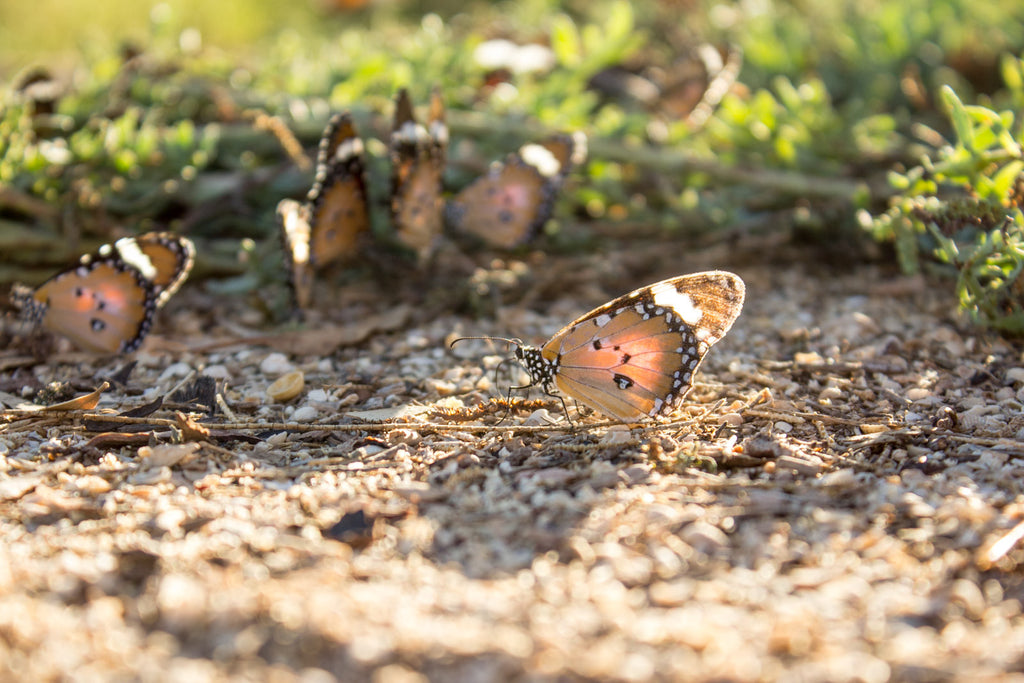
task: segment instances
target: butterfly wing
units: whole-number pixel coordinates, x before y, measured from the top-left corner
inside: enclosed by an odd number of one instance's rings
[[[391,217],[397,239],[407,247],[416,251],[421,261],[429,257],[442,231],[443,223],[442,179],[449,133],[444,120],[444,107],[438,90],[432,94],[427,130],[415,121],[411,101],[406,90],[402,88],[397,95],[395,115],[389,150],[392,166],[392,195],[390,205]]]
[[[488,173],[467,186],[448,202],[445,220],[458,232],[478,239],[491,246],[506,249],[512,248],[531,239],[551,214],[554,196],[547,179],[534,167],[513,154],[504,164],[492,166]]]
[[[277,217],[280,222],[285,264],[290,286],[297,306],[301,309],[308,308],[311,303],[314,273],[311,261],[311,243],[310,206],[291,199],[282,199],[277,206]]]
[[[88,265],[95,261],[115,259],[136,269],[152,286],[157,296],[157,307],[162,307],[178,290],[187,278],[195,260],[195,248],[190,239],[165,232],[151,232],[135,237],[126,237],[118,240],[112,244],[104,244],[96,253],[83,256],[80,260],[81,265]]]
[[[543,148],[548,151],[557,162],[557,170],[550,176],[560,185],[566,176],[585,161],[588,154],[587,139],[584,133],[578,131],[570,134],[565,133],[552,135],[538,143]],[[519,153],[523,155],[523,149]]]
[[[505,249],[512,248],[533,238],[550,218],[554,207],[554,201],[566,175],[586,157],[585,136],[577,134],[553,136],[541,142],[524,145],[517,154],[509,156],[505,163],[492,166],[488,173],[467,186],[450,201],[446,209],[446,220],[455,230],[478,239],[492,246]]]
[[[357,134],[351,115],[346,111],[334,116],[329,123],[319,145],[316,176],[314,184],[307,197],[310,217],[309,261],[313,268],[319,269],[337,260],[353,256],[360,236],[370,228],[362,141]]]
[[[671,412],[690,388],[695,373],[710,346],[723,337],[740,313],[745,293],[744,284],[738,276],[721,270],[672,278],[634,291],[584,315],[561,330],[541,349],[542,356],[554,369],[554,384],[563,394],[624,422]]]
[[[150,232],[135,238],[124,238],[114,243],[119,255],[122,259],[131,263],[130,258],[136,249],[146,258],[153,269],[153,274],[149,278],[157,294],[157,308],[162,307],[178,290],[187,278],[195,261],[195,247],[190,239],[165,232]]]
[[[150,328],[157,305],[158,296],[153,285],[139,270],[116,257],[106,258],[97,257],[76,267],[58,274],[31,293],[30,298],[21,302],[24,314],[42,324],[46,329],[69,338],[79,347],[88,350],[108,353],[133,351],[139,346]]]
[[[685,119],[693,126],[702,126],[710,117],[722,99],[734,85],[743,63],[742,50],[737,46],[730,46],[725,54],[712,45],[705,43],[685,54],[669,68],[669,76],[659,99],[659,110],[674,119]]]

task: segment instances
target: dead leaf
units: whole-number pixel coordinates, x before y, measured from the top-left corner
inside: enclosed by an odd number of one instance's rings
[[[127,410],[119,414],[119,416],[126,417],[145,417],[157,411],[163,404],[163,397],[161,396],[150,403]]]
[[[192,459],[197,451],[201,448],[201,444],[194,442],[179,444],[164,444],[153,446],[143,446],[137,450],[140,464],[147,468],[164,467],[172,467]]]
[[[205,441],[209,439],[210,435],[210,431],[185,414],[177,411],[175,415],[178,423],[177,426],[182,432],[182,438],[186,441]]]
[[[91,410],[96,408],[99,402],[102,393],[110,387],[109,382],[104,381],[96,390],[88,394],[63,402],[55,404],[49,406],[45,406],[45,410],[52,411],[87,410]]]

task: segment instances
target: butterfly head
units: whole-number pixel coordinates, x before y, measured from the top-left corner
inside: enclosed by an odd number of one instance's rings
[[[553,362],[544,357],[540,348],[524,343],[521,339],[497,337],[483,336],[479,337],[461,337],[451,341],[451,348],[457,343],[465,340],[476,339],[505,342],[512,347],[514,356],[530,377],[530,381],[526,386],[541,386],[547,392],[550,388],[557,370],[557,361]],[[501,362],[496,369],[496,374],[503,363],[512,359],[507,359]]]

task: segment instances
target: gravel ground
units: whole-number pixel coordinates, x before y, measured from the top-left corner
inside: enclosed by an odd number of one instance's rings
[[[667,261],[665,245],[649,244],[610,265],[608,257],[532,257],[476,271],[462,287],[388,286],[352,280],[332,294],[332,311],[312,314],[303,330],[268,327],[255,303],[219,303],[195,285],[170,303],[125,383],[124,362],[57,349],[43,364],[2,351],[0,458],[0,680],[371,680],[380,682],[546,680],[999,680],[1023,673],[1024,375],[1019,344],[969,329],[953,310],[948,284],[905,278],[876,265],[827,268],[805,254],[771,265],[718,248]],[[585,413],[566,425],[560,405],[536,391],[505,420],[506,407],[488,401],[519,377],[494,370],[506,348],[472,341],[448,350],[456,335],[495,334],[541,341],[576,315],[630,289],[668,276],[710,268],[731,268],[747,281],[746,309],[728,337],[711,351],[694,390],[672,425],[622,426]],[[105,381],[112,383],[91,411],[31,412],[15,406],[51,381],[63,381],[79,396]],[[211,377],[223,401],[213,421],[186,405],[191,387],[204,403],[200,376]],[[165,399],[152,414],[110,422],[102,417]]]

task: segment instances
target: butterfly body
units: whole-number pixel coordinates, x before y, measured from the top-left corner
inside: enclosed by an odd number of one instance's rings
[[[692,386],[694,375],[711,345],[723,337],[740,313],[745,293],[744,284],[738,276],[722,271],[710,271],[665,280],[624,295],[582,316],[563,328],[540,348],[515,342],[515,355],[531,378],[530,385],[539,385],[548,394],[560,393],[605,414],[625,422],[671,413]]]
[[[368,195],[366,187],[363,143],[356,132],[351,115],[345,111],[332,117],[319,144],[314,184],[308,193],[305,203],[283,198],[277,205],[289,281],[299,308],[308,308],[312,299],[314,273],[337,261],[352,257],[356,253],[361,236],[369,229]]]
[[[80,348],[96,352],[125,353],[137,349],[151,328],[155,313],[182,284],[193,264],[195,250],[190,240],[167,233],[149,233],[135,238],[124,238],[100,248],[97,253],[82,257],[78,265],[54,276],[34,290],[19,286],[12,291],[12,301],[22,309],[22,318],[68,338]]]
[[[448,130],[444,119],[445,111],[439,90],[432,93],[427,126],[423,126],[416,122],[408,92],[403,88],[397,95],[394,123],[389,146],[392,168],[392,195],[390,205],[391,218],[398,241],[416,252],[421,262],[429,258],[443,230],[443,214],[442,183],[448,140]]]

